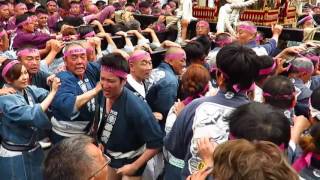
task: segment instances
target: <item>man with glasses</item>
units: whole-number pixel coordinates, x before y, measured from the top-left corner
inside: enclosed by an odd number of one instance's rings
[[[64,180],[62,179],[71,180],[106,180],[108,172],[108,165],[111,159],[104,154],[101,149],[94,140],[94,139],[84,135],[81,135],[70,138],[65,139],[59,143],[53,148],[50,151],[44,163],[44,178],[47,180],[58,180],[56,179]]]

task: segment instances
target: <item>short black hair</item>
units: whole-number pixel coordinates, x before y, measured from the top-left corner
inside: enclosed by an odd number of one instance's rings
[[[295,99],[295,94],[294,96],[295,89],[294,85],[291,80],[287,77],[279,75],[280,76],[273,76],[267,79],[264,84],[262,88],[263,89],[265,102],[273,106],[283,109],[287,109],[291,108],[293,100]]]
[[[36,6],[32,3],[27,3],[25,4],[28,10],[30,10],[34,8]]]
[[[225,80],[226,90],[229,91],[236,92],[236,89],[232,86],[237,85],[239,90],[244,90],[249,89],[257,76],[258,76],[259,68],[258,56],[256,54],[252,49],[235,43],[235,44],[228,45],[224,47],[218,52],[217,56],[216,61],[218,72],[223,73]]]
[[[4,5],[8,5],[8,2],[5,0],[4,1],[0,1],[0,6]]]
[[[37,7],[35,12],[36,14],[43,13],[44,14],[48,14],[48,12],[46,8],[42,6],[38,6],[40,7]]]
[[[207,55],[211,49],[211,42],[210,38],[206,35],[200,35],[202,36],[198,36],[196,39],[197,42],[201,43],[204,49],[205,54]]]
[[[204,48],[202,44],[196,41],[192,41],[188,43],[187,44],[184,48],[184,49],[186,53],[186,61],[187,65],[193,64],[192,63],[196,60],[202,59],[204,60],[205,55]]]
[[[63,18],[63,21],[67,22],[66,23],[66,24],[77,27],[84,24],[84,22],[82,18],[81,17],[67,16]]]
[[[286,116],[285,116],[283,112],[275,108],[270,105],[256,102],[251,103],[240,106],[229,115],[225,120],[229,122],[230,134],[238,139],[246,139],[250,141],[259,140],[269,141],[274,143],[278,145],[285,145],[287,148],[289,143],[290,137],[290,123]]]
[[[151,8],[151,4],[147,1],[143,1],[139,3],[139,9],[144,8]]]
[[[78,28],[78,32],[80,36],[80,39],[84,39],[84,37],[86,34],[91,32],[95,30],[94,29],[92,26],[81,26]]]
[[[264,55],[262,56],[258,56],[260,65],[260,70],[262,69],[271,68],[275,62],[271,56]],[[259,74],[256,79],[258,81],[262,80],[266,78],[270,75],[273,75],[275,71],[275,67],[274,70],[268,74],[261,75]]]
[[[16,21],[15,24],[16,26],[20,23],[26,20],[27,20],[27,18],[31,16],[29,13],[25,13],[25,14],[20,15],[16,17]]]
[[[123,72],[129,73],[129,66],[127,61],[121,54],[117,53],[109,53],[111,54],[104,55],[101,59],[101,65],[103,66],[107,66],[116,70],[125,71]]]

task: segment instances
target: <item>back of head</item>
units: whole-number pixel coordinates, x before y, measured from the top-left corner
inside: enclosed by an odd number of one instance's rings
[[[232,43],[233,40],[232,39],[231,35],[228,33],[219,33],[218,35],[217,33],[215,40],[215,44],[220,47],[223,47]]]
[[[220,145],[215,149],[214,156],[214,167],[213,174],[215,179],[222,180],[284,180],[288,179],[293,180],[299,180],[298,176],[288,163],[284,155],[280,151],[277,146],[270,142],[264,141],[260,141],[250,142],[243,139],[233,140]]]
[[[92,138],[83,135],[77,136],[69,138],[63,140],[52,148],[48,154],[45,160],[44,165],[44,179],[49,180],[58,180],[62,179],[75,180],[85,180],[96,167],[93,166],[94,162],[93,163],[94,159],[88,155],[86,148],[90,144],[94,142]]]
[[[20,15],[16,17],[16,21],[15,24],[16,26],[23,22],[24,20],[25,22],[28,18],[29,16],[30,18],[30,15],[26,13],[21,15]]]
[[[260,66],[259,75],[256,80],[258,81],[262,81],[263,80],[269,76],[274,74],[276,69],[276,63],[273,59],[272,57],[264,55],[265,56],[259,56],[259,60]]]
[[[80,36],[80,39],[84,39],[86,37],[84,36],[91,32],[94,32],[94,30],[92,26],[81,26],[78,28],[78,32]]]
[[[244,90],[249,89],[257,76],[258,76],[259,66],[258,57],[255,52],[251,49],[237,44],[232,44],[222,48],[218,53],[216,60],[218,71],[222,72],[224,76],[226,89],[228,91],[238,91],[234,87],[236,84],[237,89]]]
[[[67,16],[63,18],[63,21],[67,22],[65,23],[72,26],[77,27],[84,24],[84,22],[82,18],[80,17],[71,16]]]
[[[226,118],[229,123],[230,135],[238,139],[244,138],[250,141],[259,140],[263,140],[272,142],[278,145],[284,145],[284,147],[288,147],[288,145],[290,138],[290,123],[284,114],[284,113],[276,109],[269,105],[254,102],[239,107],[234,111]]]
[[[290,64],[291,64],[290,68],[289,69],[289,73],[303,73],[301,72],[308,73],[312,73],[314,69],[313,63],[309,59],[302,57],[298,57],[293,60],[292,60]]]
[[[195,41],[199,42],[203,46],[205,54],[207,55],[211,49],[211,42],[210,38],[206,35],[202,35],[200,36],[195,39]]]
[[[197,61],[204,61],[205,56],[206,56],[205,54],[203,45],[196,41],[192,41],[188,43],[187,44],[184,48],[184,49],[186,53],[186,59],[187,65],[189,65],[193,63],[197,63]]]
[[[295,88],[291,80],[288,78],[284,76],[274,76],[269,78],[268,78],[265,82],[262,89],[263,89],[263,95],[266,103],[278,108],[284,109],[289,109],[293,107],[294,106],[295,94]]]
[[[183,92],[188,96],[192,96],[194,97],[201,96],[206,92],[204,92],[207,86],[210,79],[210,75],[207,69],[202,65],[196,64],[192,64],[194,65],[189,66],[186,71],[182,76],[182,78],[181,83]]]

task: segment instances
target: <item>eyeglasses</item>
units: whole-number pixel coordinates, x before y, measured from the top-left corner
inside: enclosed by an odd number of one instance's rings
[[[93,176],[92,174],[88,179],[90,179],[94,177],[100,173],[110,162],[111,160],[107,155],[103,154],[105,159],[106,159],[106,163],[94,173],[93,172]]]

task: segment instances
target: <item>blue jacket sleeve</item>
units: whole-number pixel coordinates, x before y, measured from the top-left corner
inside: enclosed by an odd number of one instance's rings
[[[14,95],[8,95],[6,96],[0,96],[0,100],[1,102],[0,107],[3,112],[6,119],[12,122],[12,123],[19,124],[28,125],[43,129],[50,129],[51,125],[49,120],[46,114],[42,109],[40,105],[41,104],[36,104],[33,106],[28,105],[24,100],[23,97]]]
[[[135,129],[138,129],[138,133],[142,140],[143,139],[146,143],[146,147],[150,149],[162,148],[163,144],[163,140],[164,134],[161,129],[151,110],[145,102],[139,99],[138,103],[136,111],[141,112],[141,114],[137,114],[136,118],[131,118],[136,120],[132,122],[134,123]]]
[[[260,45],[265,48],[269,56],[277,47],[277,41],[275,39],[271,38],[266,44]]]
[[[171,107],[174,103],[176,99],[177,95],[177,85],[172,83],[168,84],[153,87],[153,92],[149,93],[152,95],[150,96],[146,95],[148,96],[146,98],[151,107],[154,112],[160,112],[163,116],[165,119]]]
[[[57,118],[59,118],[56,120],[62,120],[58,117],[62,117],[64,121],[65,120],[72,120],[75,115],[76,115],[74,109],[75,104],[77,95],[78,95],[77,90],[78,88],[76,82],[74,82],[74,79],[70,78],[63,78],[65,79],[61,79],[61,85],[56,95],[52,104],[53,115]]]

